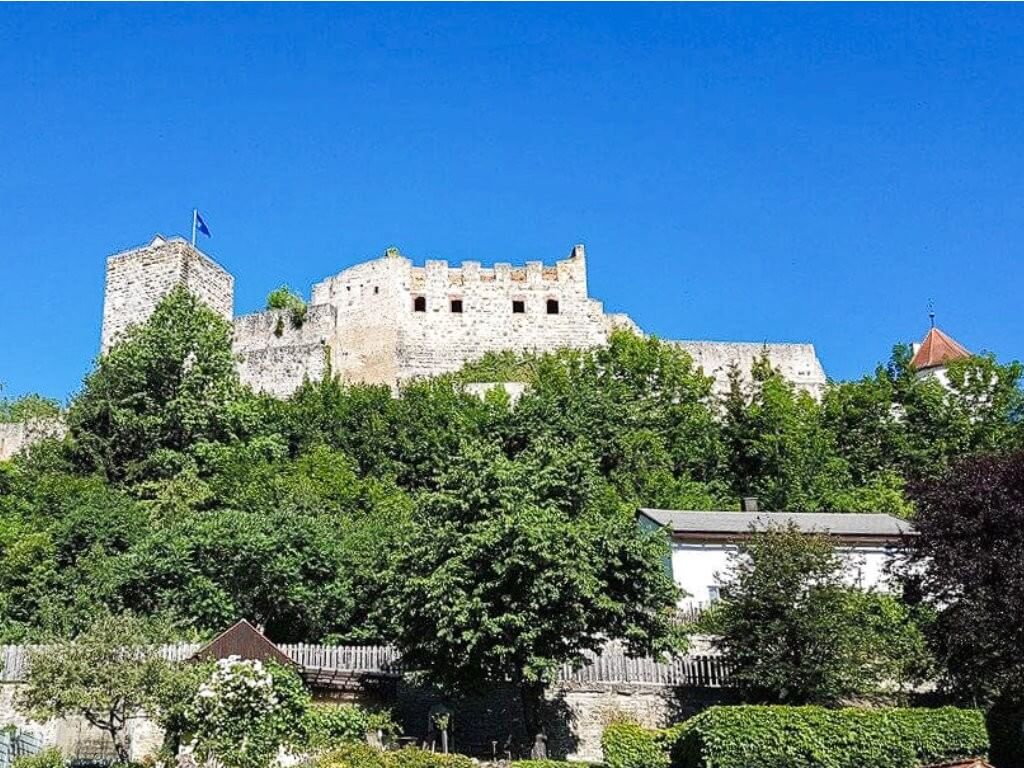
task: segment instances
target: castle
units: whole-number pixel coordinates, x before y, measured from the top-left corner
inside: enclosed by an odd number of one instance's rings
[[[409,379],[452,371],[492,350],[546,351],[564,347],[583,348],[604,344],[614,328],[639,330],[627,315],[606,312],[601,302],[588,295],[585,247],[577,244],[566,259],[550,264],[531,261],[522,266],[499,263],[487,268],[472,260],[454,268],[445,261],[428,260],[421,268],[392,248],[380,257],[351,267],[314,285],[304,318],[295,318],[290,310],[269,310],[233,317],[233,276],[184,239],[157,236],[147,245],[113,255],[107,261],[101,348],[105,352],[130,325],[144,322],[164,295],[181,284],[234,326],[233,344],[242,380],[256,390],[283,397],[293,393],[306,377],[317,381],[329,367],[346,381],[396,386]],[[795,386],[818,396],[827,380],[812,345],[678,341],[722,392],[733,364],[748,374],[752,363],[762,354]]]

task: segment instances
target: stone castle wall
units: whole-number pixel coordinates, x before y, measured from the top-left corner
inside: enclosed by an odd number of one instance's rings
[[[397,352],[399,345],[399,314],[408,309],[404,285],[405,261],[393,251],[383,257],[354,266],[315,285],[312,291],[312,306],[329,305],[333,307],[337,318],[335,330],[329,342],[332,369],[346,381],[393,385],[397,382],[400,374]]]
[[[613,328],[640,330],[626,314],[606,314],[601,303],[588,295],[585,249],[578,244],[566,259],[550,264],[531,262],[517,268],[501,262],[489,268],[470,261],[456,267],[433,259],[420,268],[394,250],[377,259],[358,264],[314,285],[305,323],[294,324],[286,312],[265,311],[234,320],[234,345],[242,380],[254,388],[278,396],[289,396],[305,378],[320,379],[328,367],[347,381],[397,386],[409,379],[452,371],[492,350],[545,351],[566,347],[584,348],[604,344]],[[108,258],[102,344],[103,351],[128,325],[144,321],[162,297],[175,285],[182,284],[227,319],[232,318],[233,277],[182,239],[156,238],[149,245]],[[717,393],[728,391],[728,373],[735,364],[748,380],[750,367],[763,353],[796,387],[819,396],[827,380],[812,345],[677,341],[714,380]]]
[[[182,285],[228,321],[233,317],[233,297],[234,277],[183,239],[166,240],[158,235],[149,245],[109,257],[107,263],[101,345],[101,352],[106,352],[117,337],[131,325],[145,322],[162,298],[178,285]]]
[[[607,325],[602,304],[588,297],[585,256],[583,246],[575,246],[569,258],[550,266],[532,261],[517,269],[506,263],[486,269],[476,262],[466,262],[454,268],[444,261],[428,261],[422,269],[407,264],[404,307],[399,311],[399,343],[397,358],[400,380],[457,370],[465,363],[493,350],[543,351],[566,347],[591,347],[607,341]],[[424,301],[426,311],[416,311],[416,299]],[[456,302],[461,302],[461,312],[455,311]]]

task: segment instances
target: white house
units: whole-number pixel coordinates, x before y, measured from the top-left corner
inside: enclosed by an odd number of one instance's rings
[[[853,584],[864,588],[889,589],[885,566],[914,530],[908,522],[885,514],[863,513],[713,512],[640,509],[637,520],[644,528],[665,530],[671,538],[671,571],[675,582],[687,595],[680,600],[680,609],[696,608],[719,599],[721,576],[728,568],[730,555],[755,532],[773,526],[785,527],[792,522],[799,531],[809,534],[823,534],[831,537],[850,566],[850,577]]]

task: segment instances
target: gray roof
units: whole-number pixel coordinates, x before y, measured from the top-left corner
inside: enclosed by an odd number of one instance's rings
[[[639,513],[660,525],[668,526],[674,534],[747,534],[753,529],[762,529],[771,525],[784,526],[792,523],[802,532],[854,537],[887,538],[895,539],[914,532],[912,525],[908,522],[886,514],[872,513],[808,513],[779,512],[691,511],[640,509]]]

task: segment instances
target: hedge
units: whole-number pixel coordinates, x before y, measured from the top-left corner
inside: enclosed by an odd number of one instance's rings
[[[316,768],[476,768],[474,761],[464,755],[435,753],[414,747],[409,747],[394,751],[386,752],[364,743],[349,743],[322,755],[314,762]]]
[[[380,730],[386,736],[393,736],[398,733],[398,728],[387,711],[374,712],[354,704],[313,704],[307,709],[301,725],[305,746],[316,751],[328,750],[352,742],[366,741],[367,733]]]
[[[669,760],[665,746],[659,738],[659,732],[647,729],[634,722],[626,720],[617,720],[608,725],[602,733],[601,744],[605,765],[609,768],[667,768]]]
[[[688,720],[671,750],[673,768],[751,768],[756,765],[777,768],[909,768],[987,754],[989,745],[983,715],[978,711],[950,707],[938,709],[872,709],[850,708],[832,710],[819,707],[755,706],[721,706],[711,708]]]

